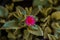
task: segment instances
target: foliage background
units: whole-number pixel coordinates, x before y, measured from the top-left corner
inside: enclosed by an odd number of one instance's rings
[[[27,27],[25,27],[27,25],[21,24],[25,22],[20,23],[20,25],[22,28],[19,29],[4,29],[4,28],[9,28],[6,25],[8,25],[9,26],[11,23],[7,23],[5,26],[4,24],[6,23],[7,21],[11,21],[12,20],[13,23],[16,21],[17,22],[16,20],[16,17],[15,16],[12,16],[10,18],[6,18],[3,16],[3,17],[0,17],[0,21],[3,20],[2,22],[3,22],[3,23],[0,22],[0,40],[60,40],[60,0],[42,0],[40,1],[40,0],[23,0],[23,1],[13,2],[12,0],[0,0],[0,4],[1,6],[5,7],[7,4],[8,6],[6,7],[8,9],[9,13],[12,13],[16,11],[16,8],[17,6],[21,6],[24,10],[26,6],[27,8],[33,7],[33,12],[32,12],[33,14],[32,15],[37,16],[38,21],[36,22],[36,25],[32,27],[29,28],[28,26]],[[10,5],[12,6],[12,8],[9,8],[10,7]],[[4,20],[6,21],[5,23],[4,23]],[[26,12],[23,10],[23,12]],[[30,14],[28,13],[27,15]],[[14,5],[13,7],[12,5]],[[38,12],[37,14],[36,12]],[[22,26],[24,26],[23,28]],[[14,26],[13,28],[15,28]],[[1,29],[2,27],[3,29]],[[14,4],[11,3],[14,3]],[[17,7],[20,8],[20,7]],[[23,19],[23,17],[22,18]],[[15,19],[13,20],[13,19]],[[19,21],[18,22],[19,23]],[[12,4],[12,5],[11,4]],[[1,8],[1,7],[0,7]],[[35,8],[35,9],[34,8]],[[38,11],[39,11],[39,12]],[[36,13],[36,14],[35,14]],[[10,15],[10,14],[9,14]],[[1,15],[0,15],[1,16]],[[18,20],[18,19],[17,20]],[[15,20],[15,21],[14,20]],[[17,24],[16,24],[17,25]],[[4,26],[3,25],[4,25]],[[12,26],[11,26],[12,27]],[[17,27],[16,27],[17,28]]]

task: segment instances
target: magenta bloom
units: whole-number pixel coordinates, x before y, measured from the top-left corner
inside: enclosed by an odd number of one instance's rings
[[[25,23],[29,26],[33,26],[34,25],[36,21],[34,17],[32,16],[27,16],[26,21],[25,19]]]

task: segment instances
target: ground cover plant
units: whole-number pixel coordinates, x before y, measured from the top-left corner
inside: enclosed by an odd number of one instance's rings
[[[59,4],[60,1],[58,0],[8,0],[4,1],[6,0],[1,0],[0,3],[0,40],[60,40],[60,2]]]

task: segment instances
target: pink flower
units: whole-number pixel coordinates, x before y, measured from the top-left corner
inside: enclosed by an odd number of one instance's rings
[[[29,26],[31,26],[35,25],[36,20],[35,19],[33,16],[27,16],[26,21],[25,19],[25,23]]]

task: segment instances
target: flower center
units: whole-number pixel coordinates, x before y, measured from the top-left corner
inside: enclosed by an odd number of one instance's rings
[[[35,24],[35,18],[33,16],[29,16],[25,19],[27,20],[25,21],[28,26],[31,26]]]
[[[29,23],[32,23],[33,21],[32,17],[31,19],[30,17],[28,20]]]

